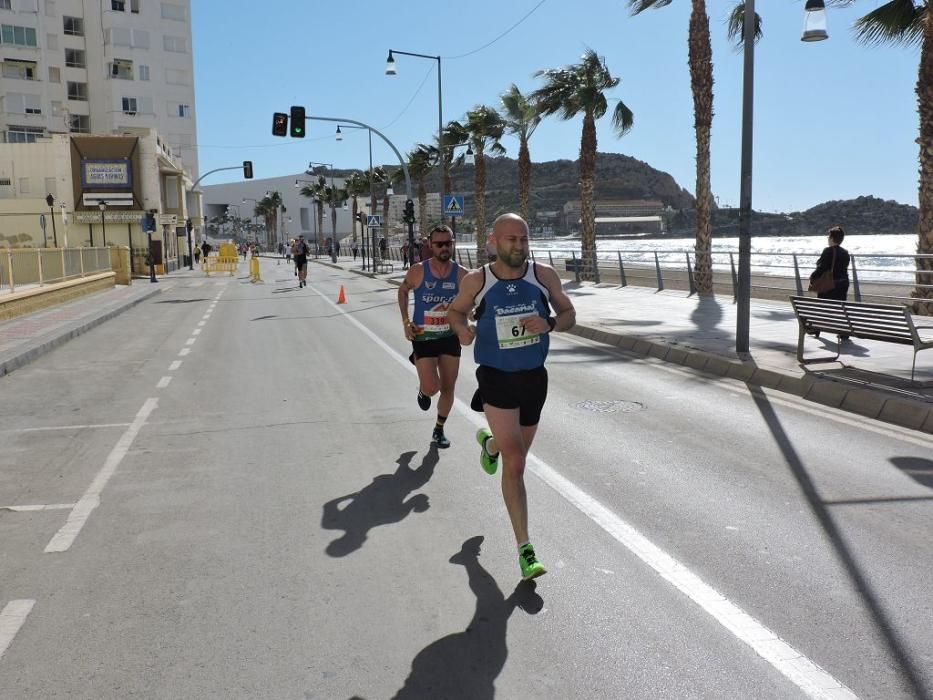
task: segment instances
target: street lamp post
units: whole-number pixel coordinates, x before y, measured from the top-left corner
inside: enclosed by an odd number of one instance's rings
[[[397,75],[394,54],[423,58],[437,61],[438,120],[438,160],[441,173],[439,191],[441,204],[443,203],[445,191],[444,177],[446,156],[443,139],[442,80],[441,57],[401,51],[390,49],[388,55],[385,71],[386,75]],[[443,222],[443,211],[440,218]]]
[[[752,173],[754,67],[754,49],[756,20],[754,0],[744,0],[744,14],[743,37],[744,59],[742,115],[741,164],[739,214],[739,263],[736,294],[737,314],[736,337],[736,353],[749,353],[750,298],[751,294],[750,251],[750,227],[752,200]],[[826,32],[824,0],[807,0],[805,10],[807,19],[802,41],[817,41],[829,38]],[[816,31],[807,31],[812,28]]]
[[[336,130],[336,141],[342,141],[341,128],[366,129],[368,133],[369,145],[369,173],[370,195],[370,214],[374,208],[375,200],[372,177],[373,172],[372,149],[372,130],[368,127],[345,124],[344,125],[338,124]],[[373,255],[371,259],[375,261],[376,233],[374,228],[370,228],[370,234],[369,238],[371,242]],[[366,229],[363,230],[363,247],[365,252],[367,242]],[[363,269],[366,270],[365,254],[363,257]],[[376,272],[374,267],[373,272]]]
[[[98,205],[101,215],[102,230],[103,244],[105,248],[107,244],[106,239],[105,216],[105,211],[107,207],[106,203],[103,201],[99,201]]]
[[[334,164],[328,163],[310,161],[308,166],[309,174],[313,174],[313,170],[312,166],[317,165],[329,167],[330,179],[330,188],[331,192],[329,204],[331,209],[332,237],[330,249],[332,263],[337,263],[336,246],[336,226],[335,215],[334,196],[336,191],[334,187],[333,172]]]
[[[57,247],[57,235],[55,219],[54,212],[54,207],[55,199],[53,195],[49,193],[46,198],[46,202],[50,209],[50,217],[52,222],[53,234],[53,244],[56,249]]]

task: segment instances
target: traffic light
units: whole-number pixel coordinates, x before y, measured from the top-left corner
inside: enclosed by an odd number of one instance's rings
[[[301,138],[305,138],[305,125],[306,117],[305,108],[301,106],[292,106],[290,110],[291,126],[290,133],[292,137]]]
[[[275,112],[273,116],[272,134],[275,136],[285,137],[288,133],[288,121],[289,115],[283,113]]]
[[[414,223],[415,221],[414,203],[412,199],[408,199],[405,204],[403,220],[406,223]]]
[[[251,161],[243,161],[243,173],[245,179],[253,179],[253,169]]]

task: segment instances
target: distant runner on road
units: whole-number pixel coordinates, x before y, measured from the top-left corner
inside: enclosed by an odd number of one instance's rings
[[[460,283],[467,271],[453,260],[453,236],[450,227],[439,225],[430,232],[431,257],[409,268],[398,292],[398,300],[405,336],[412,343],[413,351],[409,358],[416,366],[419,378],[418,405],[424,412],[430,409],[432,396],[440,392],[437,407],[437,417],[431,440],[440,448],[447,448],[451,444],[444,434],[444,426],[454,401],[454,391],[459,369],[461,346],[447,319],[447,306],[458,293]],[[414,313],[409,317],[409,293],[414,292]]]
[[[462,281],[460,291],[448,308],[449,323],[462,345],[474,344],[478,389],[472,403],[474,409],[485,412],[489,427],[478,430],[476,437],[481,447],[480,464],[489,475],[496,472],[500,453],[503,461],[502,492],[518,547],[522,578],[528,580],[546,573],[529,539],[527,497],[523,477],[527,456],[534,438],[547,394],[548,375],[544,365],[549,346],[549,332],[569,330],[575,323],[575,310],[553,267],[529,260],[528,225],[517,214],[505,214],[495,219],[493,234],[497,257],[495,261],[468,273]],[[474,308],[475,326],[467,324],[468,315]]]
[[[302,234],[295,242],[292,252],[296,270],[299,280],[299,288],[306,287],[307,267],[307,256],[309,252],[309,247]]]

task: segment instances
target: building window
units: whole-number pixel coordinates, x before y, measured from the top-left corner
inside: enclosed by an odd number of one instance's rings
[[[130,4],[131,12],[134,13],[140,13],[140,0],[131,0]]]
[[[186,17],[185,7],[174,3],[162,2],[161,7],[161,14],[163,19],[168,19],[172,20],[185,21]]]
[[[45,0],[45,12],[46,16],[52,17],[56,16],[56,5],[55,0]]]
[[[84,36],[84,26],[82,18],[65,16],[63,19],[63,31],[65,35]]]
[[[3,44],[10,44],[27,47],[37,47],[36,29],[32,28],[5,24],[0,29],[0,36]]]
[[[112,78],[118,79],[133,80],[133,62],[130,60],[115,58],[110,65],[110,74]]]
[[[165,51],[181,53],[187,53],[187,42],[184,37],[180,37],[165,35],[163,38],[163,45]]]
[[[50,66],[48,69],[48,78],[49,82],[54,83],[61,83],[61,72],[59,67]]]
[[[73,82],[69,81],[67,84],[67,92],[69,100],[82,101],[87,101],[88,99],[87,83]]]
[[[89,116],[85,115],[72,115],[70,118],[71,121],[70,126],[70,131],[74,133],[90,133],[90,125]]]
[[[37,127],[8,125],[6,135],[6,143],[34,143],[38,137],[43,136],[45,132],[43,128]]]
[[[11,10],[12,10],[11,1],[12,0],[0,0],[0,9]]]
[[[150,69],[148,65],[139,65],[138,70],[139,76],[139,80],[144,81],[150,81]]]
[[[123,97],[122,100],[122,109],[125,114],[135,115],[138,111],[138,107],[137,98]]]
[[[40,95],[7,92],[3,97],[3,110],[12,114],[27,114],[42,115]]]
[[[125,12],[125,4],[126,6],[125,0],[111,0],[112,10],[114,11]]]
[[[55,34],[47,34],[47,39],[46,48],[51,51],[58,51],[58,36]]]
[[[132,32],[132,46],[135,48],[148,49],[150,46],[150,39],[149,32],[144,30],[134,29]]]
[[[19,194],[30,194],[30,179],[26,177],[21,177],[23,178],[19,178]]]
[[[65,65],[69,67],[86,68],[86,62],[85,51],[77,49],[73,49],[65,48]]]
[[[32,62],[18,61],[9,59],[2,62],[2,77],[25,80],[36,80],[35,71],[36,73],[36,64]]]
[[[191,83],[189,72],[185,70],[166,68],[166,83],[172,85],[190,85]]]
[[[190,117],[190,106],[186,104],[178,104],[178,116],[184,118]]]

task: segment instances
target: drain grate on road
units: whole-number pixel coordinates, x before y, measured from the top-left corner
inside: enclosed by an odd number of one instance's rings
[[[633,412],[644,410],[647,407],[642,402],[619,400],[600,401],[592,400],[586,400],[573,404],[574,407],[593,412],[600,413]]]

